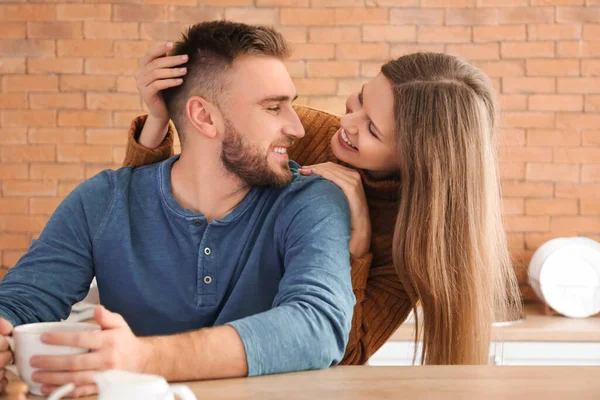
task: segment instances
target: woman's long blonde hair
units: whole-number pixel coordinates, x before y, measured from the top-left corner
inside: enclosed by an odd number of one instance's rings
[[[494,129],[497,118],[494,94],[490,80],[481,71],[465,61],[450,55],[430,53],[416,53],[388,62],[381,70],[393,85],[397,149],[401,180],[400,201],[393,242],[394,265],[413,303],[418,327],[419,322],[416,306],[420,301],[423,318],[422,324],[423,342],[421,360],[422,364],[488,364],[492,321],[511,318],[520,314],[520,293],[508,251],[501,213],[501,199],[497,155],[497,137]]]

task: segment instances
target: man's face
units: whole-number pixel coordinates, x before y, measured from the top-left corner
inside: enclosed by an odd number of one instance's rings
[[[269,186],[284,187],[291,182],[291,174],[288,164],[287,150],[295,140],[304,137],[304,130],[300,121],[292,106],[292,101],[297,97],[295,87],[282,61],[275,58],[262,56],[245,56],[235,61],[227,73],[225,86],[228,98],[226,109],[222,110],[225,128],[222,143],[221,158],[225,167],[250,186]]]

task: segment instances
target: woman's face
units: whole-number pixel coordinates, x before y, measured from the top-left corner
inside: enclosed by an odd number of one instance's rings
[[[386,77],[380,73],[372,80],[364,85],[361,92],[352,94],[346,102],[346,113],[341,119],[341,127],[332,138],[331,145],[334,155],[340,160],[360,169],[368,170],[376,177],[384,177],[395,173],[398,169],[395,140],[394,105],[392,86]]]

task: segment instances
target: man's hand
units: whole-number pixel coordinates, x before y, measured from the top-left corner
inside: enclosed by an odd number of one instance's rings
[[[44,333],[41,338],[42,342],[53,345],[59,345],[90,349],[89,353],[64,356],[35,356],[31,358],[30,363],[32,367],[41,369],[33,374],[32,379],[36,382],[42,383],[42,393],[49,394],[59,386],[68,383],[74,383],[76,388],[70,395],[75,397],[92,395],[98,393],[93,377],[96,372],[112,369],[117,369],[135,372],[143,372],[151,354],[151,347],[149,343],[135,336],[123,318],[118,314],[110,312],[101,306],[95,308],[94,316],[95,320],[101,327],[102,331],[72,332],[66,333],[54,332]]]
[[[8,341],[3,337],[12,334],[13,327],[11,323],[0,317],[0,393],[3,393],[8,383],[7,379],[5,375],[5,371],[4,367],[8,365],[12,362],[13,355],[9,347]]]

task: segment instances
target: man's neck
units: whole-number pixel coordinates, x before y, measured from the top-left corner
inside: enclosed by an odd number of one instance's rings
[[[176,201],[183,207],[206,216],[208,222],[222,218],[231,212],[245,197],[250,189],[236,176],[228,172],[222,164],[221,160],[208,152],[182,152],[180,157],[174,164],[171,170],[172,193]]]

